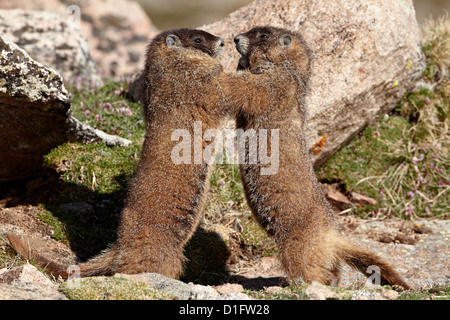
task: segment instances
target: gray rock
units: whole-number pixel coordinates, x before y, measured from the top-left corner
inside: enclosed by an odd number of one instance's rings
[[[252,300],[252,298],[245,294],[240,292],[233,292],[231,293],[222,294],[218,296],[213,300]]]
[[[27,264],[4,271],[0,275],[0,283],[11,283],[16,281],[21,282],[27,283],[28,282],[45,286],[54,286],[54,284],[42,273],[35,267],[27,263]]]
[[[330,289],[325,286],[315,281],[313,281],[311,285],[306,288],[305,293],[311,301],[312,300],[340,300],[339,296],[334,292]]]
[[[0,151],[0,182],[4,182],[25,179],[42,174],[42,158],[53,148],[67,141],[104,142],[109,145],[115,145],[128,146],[132,141],[107,134],[83,124],[71,116],[69,95],[64,86],[63,79],[54,69],[47,67],[31,58],[27,52],[0,35]]]
[[[67,298],[56,289],[41,285],[30,283],[14,282],[10,284],[0,284],[0,300],[67,300]]]
[[[64,86],[62,77],[52,69],[46,67],[30,58],[26,52],[13,43],[8,41],[0,34],[0,147],[2,151],[0,155],[0,181],[9,181],[29,177],[37,174],[42,168],[42,157],[49,152],[52,148],[65,141],[68,128],[66,121],[70,115],[69,111],[70,105],[69,95]]]
[[[92,57],[101,75],[121,80],[125,76],[130,76],[139,70],[143,65],[145,49],[148,42],[158,31],[140,5],[139,1],[121,0],[74,0],[69,2],[65,0],[36,0],[32,1],[22,0],[2,0],[0,4],[0,8],[8,9],[41,10],[54,13],[64,17],[66,21],[73,20],[78,18],[79,28],[91,49]]]
[[[393,290],[383,290],[381,294],[382,298],[389,300],[397,300],[398,296],[399,295],[397,291]]]
[[[192,293],[192,286],[189,285],[181,281],[169,278],[159,274],[153,273],[143,273],[139,275],[140,279],[144,279],[147,283],[156,289],[177,297],[182,300],[187,300],[191,299],[195,294]]]
[[[58,15],[53,13],[42,11],[6,10],[0,10],[0,32],[3,37],[16,44],[23,49],[35,60],[53,69],[62,76],[64,80],[76,84],[82,84],[94,86],[98,86],[102,84],[100,75],[92,58],[90,49],[85,39],[79,30],[68,26],[66,17]]]
[[[200,285],[193,285],[191,288],[191,295],[190,299],[199,300],[210,300],[214,299],[219,296],[219,293],[213,288],[208,286]]]
[[[235,293],[239,293],[244,291],[244,289],[242,285],[240,284],[231,283],[227,283],[216,287],[215,290],[221,294]]]
[[[59,292],[58,287],[36,268],[29,264],[25,264],[25,265],[13,268],[9,270],[2,270],[0,274],[0,300],[66,300],[67,298]]]
[[[382,297],[381,293],[376,291],[370,290],[360,290],[356,292],[351,296],[350,300],[386,300],[386,298]]]
[[[424,57],[420,42],[420,31],[416,18],[412,0],[396,1],[373,0],[338,1],[330,0],[319,1],[297,0],[256,0],[219,21],[200,27],[207,31],[221,36],[226,44],[220,58],[226,70],[232,71],[236,69],[239,56],[233,45],[233,36],[259,25],[271,25],[301,32],[314,54],[311,91],[307,98],[309,117],[306,130],[308,142],[311,146],[325,135],[328,140],[320,153],[311,155],[316,166],[323,163],[340,148],[346,144],[359,132],[378,117],[392,110],[401,99],[405,91],[411,88],[425,69]]]
[[[142,274],[132,275],[116,274],[115,277],[123,277],[127,279],[144,282],[156,289],[176,297],[182,300],[248,300],[252,298],[240,292],[235,292],[223,294],[219,294],[215,289],[209,286],[187,284],[181,281],[166,277],[156,273],[140,273]]]

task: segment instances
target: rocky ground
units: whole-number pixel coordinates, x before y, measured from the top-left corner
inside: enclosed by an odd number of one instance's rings
[[[380,255],[392,263],[414,289],[429,288],[437,285],[450,284],[449,268],[450,264],[450,250],[449,246],[450,230],[450,220],[423,220],[412,222],[396,219],[376,221],[359,219],[352,217],[342,217],[340,221],[344,234],[348,235],[352,241],[371,251]],[[237,264],[234,272],[242,277],[242,281],[250,286],[260,287],[262,285],[256,285],[258,279],[267,286],[276,284],[278,278],[283,276],[283,272],[277,259],[273,257],[260,257],[250,261],[242,261]],[[345,268],[339,287],[356,287],[365,281],[365,277],[349,268]]]
[[[0,181],[15,184],[17,178],[33,178],[42,171],[42,156],[64,141],[106,141],[104,135],[86,128],[68,113],[71,104],[68,91],[61,84],[69,85],[78,90],[86,85],[100,86],[102,77],[119,80],[134,75],[141,69],[146,44],[158,31],[136,3],[128,1],[77,1],[76,9],[81,10],[80,28],[74,28],[65,22],[73,15],[63,0],[30,2],[19,0],[0,3],[0,46],[3,52],[1,60],[3,92],[0,96],[1,126]],[[220,59],[226,70],[234,70],[238,55],[232,44],[234,35],[263,23],[302,32],[315,54],[314,70],[308,102],[310,116],[307,136],[312,145],[328,142],[312,155],[316,165],[323,163],[366,126],[393,108],[409,89],[415,86],[426,66],[426,61],[412,1],[386,2],[338,4],[334,1],[323,1],[319,6],[307,1],[258,0],[223,19],[201,27],[224,38],[226,45]],[[5,236],[9,232],[22,233],[32,246],[34,252],[52,261],[71,265],[100,251],[89,246],[77,228],[58,220],[59,227],[68,229],[79,237],[76,244],[70,242],[65,232],[52,227],[54,217],[45,215],[40,207],[23,203],[44,203],[51,198],[52,188],[47,187],[44,180],[36,179],[27,183],[25,199],[11,191],[13,186],[0,187],[0,299],[263,299],[395,299],[404,297],[388,289],[365,290],[365,277],[346,268],[339,287],[329,288],[316,284],[299,286],[298,290],[287,287],[282,269],[275,255],[273,241],[263,241],[262,246],[246,243],[241,232],[244,212],[224,212],[223,221],[207,230],[210,238],[211,230],[218,233],[219,244],[228,244],[229,254],[222,260],[229,273],[216,283],[206,285],[176,281],[152,274],[125,276],[88,278],[74,284],[49,278],[14,254]],[[343,233],[362,246],[383,256],[396,267],[417,293],[422,290],[448,298],[449,282],[449,220],[432,219],[409,221],[392,219],[382,220],[366,220],[343,214],[339,218]],[[103,204],[96,204],[96,210],[86,202],[60,204],[57,208],[80,223],[82,228],[102,223],[98,214]],[[218,260],[216,252],[195,243],[189,248],[195,253]],[[375,199],[358,199],[352,194],[351,202],[358,205]],[[62,132],[54,130],[69,120],[71,127]],[[97,102],[84,111],[82,118],[95,109]],[[92,191],[97,186],[96,176],[92,170]],[[39,144],[48,141],[54,136],[57,141],[43,147]],[[202,258],[194,261],[200,268],[207,264]],[[81,110],[88,101],[81,97],[78,106]],[[334,201],[348,203],[338,193]],[[438,82],[440,78],[429,74],[430,81]],[[92,233],[106,241],[94,227]],[[131,95],[138,98],[138,85]],[[67,165],[62,158],[59,169]],[[427,95],[424,104],[432,104]],[[329,197],[335,192],[324,190]],[[44,119],[37,122],[36,113]],[[115,233],[107,228],[106,235]],[[215,241],[206,243],[214,248]],[[128,140],[117,144],[128,145]],[[83,167],[79,170],[84,180]],[[24,168],[35,169],[26,173]]]
[[[365,248],[379,254],[391,262],[404,277],[414,290],[429,290],[450,283],[449,267],[450,263],[449,255],[450,221],[433,219],[421,220],[412,222],[398,219],[380,220],[366,220],[344,215],[340,220],[342,231],[353,241]],[[246,252],[234,252],[228,263],[229,283],[206,286],[189,284],[165,278],[158,275],[118,276],[147,283],[167,294],[159,297],[165,299],[176,297],[183,299],[237,299],[258,298],[262,294],[276,294],[286,287],[283,271],[276,257],[253,254],[242,246],[235,246],[234,250]],[[0,222],[0,245],[3,250],[8,251],[8,243],[5,237],[5,232],[16,231],[26,235],[36,251],[54,261],[65,263],[73,263],[76,257],[69,247],[61,242],[51,238],[53,229],[36,217],[41,209],[31,206],[17,206],[1,209]],[[67,290],[67,282],[61,286],[59,281],[51,281],[38,271],[29,273],[32,266],[5,268],[0,271],[0,298],[5,299],[59,299],[76,298],[78,293]],[[352,298],[388,299],[381,294],[390,295],[384,291],[372,292],[364,289],[365,278],[360,274],[345,267],[339,288],[352,290]],[[314,298],[317,293],[328,288],[316,284],[309,289],[307,297]],[[89,292],[93,285],[89,282],[82,282],[85,287],[84,292]],[[136,296],[125,296],[131,300]],[[337,298],[331,293],[330,299]],[[110,299],[119,298],[113,295]]]

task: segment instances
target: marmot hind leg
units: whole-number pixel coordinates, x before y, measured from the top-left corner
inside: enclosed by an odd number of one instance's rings
[[[331,248],[327,248],[318,240],[316,244],[311,238],[306,239],[301,236],[302,232],[300,230],[297,234],[292,233],[282,241],[278,242],[279,252],[278,258],[283,266],[288,278],[291,283],[301,280],[308,283],[315,281],[327,285],[331,285],[339,283],[340,277],[340,261],[333,258],[333,252]]]

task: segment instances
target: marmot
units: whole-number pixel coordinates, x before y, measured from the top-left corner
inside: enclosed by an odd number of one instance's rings
[[[119,224],[117,241],[101,254],[86,262],[78,264],[81,276],[110,275],[117,273],[134,274],[144,272],[153,272],[177,279],[181,275],[184,259],[183,248],[195,230],[205,203],[210,179],[211,165],[194,155],[189,154],[186,163],[174,163],[171,156],[177,141],[173,141],[172,136],[174,130],[185,130],[204,147],[208,144],[194,129],[194,125],[200,124],[202,130],[219,128],[223,115],[223,96],[215,76],[223,70],[221,64],[215,58],[220,52],[224,43],[222,39],[202,30],[188,29],[178,29],[161,33],[152,40],[147,49],[144,72],[145,80],[144,114],[146,125],[146,133],[137,170],[131,182]],[[13,248],[25,257],[29,257],[29,250],[20,238],[9,233],[8,237]],[[67,277],[66,270],[67,266],[60,266],[50,263],[47,268],[50,273]],[[41,264],[46,264],[42,257],[33,257]]]
[[[301,277],[306,282],[317,281],[324,284],[334,284],[338,280],[341,266],[344,262],[368,276],[368,266],[377,266],[380,271],[381,284],[397,285],[409,290],[409,287],[389,264],[377,255],[363,250],[352,244],[338,232],[338,224],[334,212],[325,197],[317,180],[309,154],[305,136],[306,106],[305,102],[311,71],[311,53],[301,35],[284,29],[272,27],[257,27],[235,37],[236,48],[241,55],[238,68],[242,70],[248,69],[253,73],[261,73],[259,77],[261,86],[265,87],[269,95],[261,98],[257,104],[241,102],[242,108],[237,118],[237,127],[244,129],[279,129],[279,145],[270,146],[272,153],[278,146],[279,158],[279,171],[271,175],[260,174],[264,164],[255,165],[241,164],[240,171],[248,204],[261,226],[275,239],[279,249],[279,258],[291,281]],[[240,99],[236,88],[229,88],[226,94],[236,101]]]
[[[175,163],[172,158],[175,145],[179,143],[171,138],[175,130],[185,130],[195,140],[200,139],[203,151],[208,143],[196,131],[195,125],[201,123],[201,134],[208,129],[219,129],[225,116],[240,110],[242,104],[257,105],[269,95],[271,82],[260,87],[259,76],[246,72],[241,74],[225,73],[219,61],[215,59],[224,44],[222,39],[201,30],[179,29],[164,32],[155,37],[147,48],[146,61],[144,71],[143,113],[146,124],[146,134],[138,166],[129,188],[124,208],[122,212],[116,242],[99,255],[88,261],[77,265],[80,269],[80,276],[109,275],[116,273],[129,273],[154,272],[178,279],[183,269],[183,247],[194,232],[205,204],[212,165],[197,155],[194,141],[194,155],[189,154],[186,163]],[[33,253],[24,240],[10,232],[8,238],[11,245],[22,256],[33,260],[55,276],[68,277],[67,266],[59,265]],[[229,92],[230,97],[225,97],[224,91]],[[273,105],[275,101],[265,101]],[[208,150],[212,150],[210,141]]]
[[[255,29],[236,37],[237,50],[242,54],[238,69],[248,69],[252,72],[226,74],[215,59],[224,41],[203,31],[185,29],[165,32],[156,37],[149,46],[144,73],[147,91],[144,98],[144,114],[147,126],[146,137],[137,171],[132,181],[120,223],[117,242],[98,257],[79,265],[82,276],[113,274],[117,272],[129,273],[154,272],[177,278],[182,271],[183,247],[193,232],[205,202],[211,165],[194,163],[191,156],[191,164],[175,164],[169,160],[175,143],[168,135],[175,129],[185,129],[193,136],[195,122],[202,121],[203,129],[218,128],[225,111],[236,111],[238,128],[247,129],[280,129],[280,172],[272,175],[260,175],[260,169],[265,165],[241,165],[241,172],[248,203],[261,225],[275,238],[280,249],[280,258],[291,280],[301,277],[307,281],[318,281],[329,284],[338,275],[341,262],[345,262],[364,272],[369,265],[380,266],[382,282],[409,288],[383,260],[352,245],[337,232],[337,224],[333,213],[318,185],[309,157],[303,130],[305,119],[305,97],[310,75],[310,53],[300,35],[284,30],[268,27]],[[11,245],[24,256],[28,256],[28,247],[16,237],[8,235]],[[50,273],[65,275],[65,269],[49,265]]]

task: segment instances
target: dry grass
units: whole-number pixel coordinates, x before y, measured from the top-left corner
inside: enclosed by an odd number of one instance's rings
[[[450,123],[450,81],[449,77],[450,59],[450,20],[448,14],[436,20],[430,20],[424,24],[422,45],[426,57],[427,69],[415,88],[406,93],[403,99],[393,112],[368,128],[347,147],[340,150],[325,166],[324,170],[319,170],[319,175],[326,180],[335,180],[343,182],[348,190],[359,192],[377,199],[377,205],[373,207],[355,208],[357,213],[365,217],[388,218],[394,215],[409,219],[421,217],[433,217],[446,218],[450,211],[450,135],[449,131]]]
[[[444,78],[449,76],[450,56],[450,23],[449,14],[447,13],[436,20],[430,19],[424,23],[423,30],[422,44],[429,58],[431,58],[433,63]]]
[[[449,130],[450,124],[450,106],[449,102],[450,92],[449,70],[450,64],[450,22],[449,15],[447,14],[436,20],[429,20],[424,24],[422,43],[427,60],[428,67],[423,80],[406,97],[401,107],[401,115],[409,119],[412,125],[409,129],[404,129],[401,141],[382,141],[387,145],[389,152],[385,155],[392,158],[404,160],[388,169],[377,181],[384,189],[391,201],[391,210],[404,213],[406,217],[415,218],[420,211],[426,215],[431,216],[446,217],[449,209],[450,173],[450,160],[449,156],[450,138]]]

